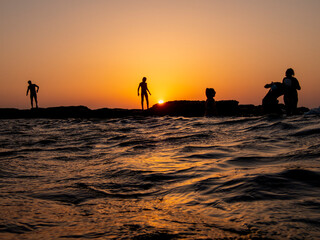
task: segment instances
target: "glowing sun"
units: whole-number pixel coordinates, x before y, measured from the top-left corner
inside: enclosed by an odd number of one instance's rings
[[[158,103],[159,104],[163,104],[165,102],[163,100],[159,100]]]

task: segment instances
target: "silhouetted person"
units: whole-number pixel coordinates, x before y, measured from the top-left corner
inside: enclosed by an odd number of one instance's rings
[[[282,113],[282,112],[278,104],[279,101],[276,99],[285,93],[284,92],[283,84],[279,82],[272,82],[269,84],[267,84],[263,87],[267,88],[271,88],[270,89],[262,101],[263,111],[266,113]]]
[[[294,71],[292,68],[288,68],[290,69],[287,69],[285,75],[287,76],[283,79],[284,95],[284,101],[286,108],[287,114],[290,115],[294,114],[296,112],[298,100],[298,95],[297,90],[300,90],[301,88],[298,81],[294,76]]]
[[[206,93],[207,99],[205,103],[205,116],[209,116],[208,117],[212,116],[217,115],[216,104],[215,100],[214,99],[216,93],[214,89],[212,88],[206,88]]]
[[[33,99],[34,99],[36,104],[36,108],[38,108],[37,93],[39,90],[39,86],[35,84],[32,84],[31,80],[29,80],[28,83],[29,85],[27,89],[26,95],[27,97],[29,90],[30,92],[31,107],[33,108]]]
[[[143,77],[142,81],[139,85],[138,90],[138,97],[139,95],[139,90],[141,87],[141,102],[142,110],[144,110],[143,101],[144,103],[144,97],[145,97],[147,105],[147,109],[149,108],[148,93],[148,91],[151,96],[151,94],[147,86],[146,80],[148,79],[145,77]]]

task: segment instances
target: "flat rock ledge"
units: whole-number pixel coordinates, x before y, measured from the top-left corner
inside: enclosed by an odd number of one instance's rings
[[[0,119],[38,118],[64,119],[65,118],[111,118],[134,117],[161,116],[172,116],[195,117],[200,117],[204,116],[205,110],[205,101],[194,101],[182,100],[180,101],[171,101],[160,104],[156,104],[147,110],[130,109],[108,108],[104,108],[92,110],[85,106],[67,106],[43,108],[31,109],[1,108],[0,109]],[[239,105],[239,102],[235,100],[223,100],[216,102],[218,116],[256,116],[263,115],[264,113],[261,105],[257,106],[253,105]],[[309,109],[301,106],[298,110],[298,114],[302,114],[309,111]],[[280,104],[280,109],[285,113],[284,105]]]

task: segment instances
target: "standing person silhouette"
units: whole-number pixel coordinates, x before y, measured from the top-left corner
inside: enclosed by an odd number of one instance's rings
[[[143,103],[144,101],[144,97],[145,97],[147,105],[147,109],[149,108],[148,93],[148,91],[151,96],[151,94],[147,86],[146,80],[148,79],[145,77],[143,77],[142,81],[139,85],[138,90],[138,97],[139,95],[139,90],[141,87],[141,106],[143,111],[144,109]]]
[[[291,115],[295,113],[297,108],[298,99],[298,95],[297,90],[299,90],[301,89],[300,85],[298,81],[294,76],[295,74],[293,69],[292,68],[288,68],[290,69],[287,69],[285,75],[287,76],[283,79],[284,97],[284,102],[286,107],[287,115]]]
[[[26,95],[27,97],[29,90],[30,92],[31,107],[33,108],[33,99],[34,99],[36,104],[36,108],[38,108],[37,93],[39,90],[39,86],[35,84],[32,84],[31,80],[29,80],[28,83],[29,85],[27,89]]]

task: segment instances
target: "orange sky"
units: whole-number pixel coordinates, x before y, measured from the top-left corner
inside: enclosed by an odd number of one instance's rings
[[[148,86],[152,94],[150,100],[151,106],[160,100],[205,100],[205,87],[214,87],[217,93],[216,100],[236,99],[242,104],[260,104],[267,90],[262,87],[270,81],[281,81],[288,66],[293,68],[302,88],[299,94],[299,106],[316,107],[320,106],[320,83],[317,73],[320,61],[320,1],[316,0],[220,0],[163,0],[159,1],[137,0],[0,0],[0,31],[1,35],[0,74],[0,107],[30,108],[29,98],[25,96],[27,85],[29,79],[40,86],[39,97],[40,107],[79,105],[84,105],[93,109],[105,107],[140,108],[140,100],[137,94],[137,88],[143,76],[147,77]]]

